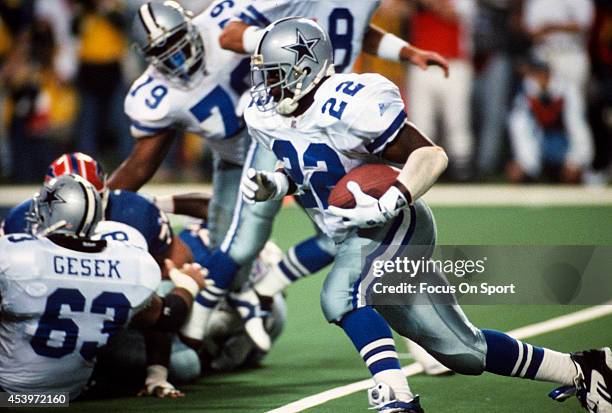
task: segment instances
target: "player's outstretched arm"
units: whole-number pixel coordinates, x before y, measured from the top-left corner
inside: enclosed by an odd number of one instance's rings
[[[404,40],[374,25],[370,24],[363,41],[363,51],[369,54],[391,61],[407,61],[425,70],[430,66],[438,66],[443,70],[445,77],[449,77],[449,65],[447,60],[439,54],[433,51],[420,49],[411,45]]]
[[[147,374],[144,386],[137,396],[153,396],[159,398],[176,398],[186,396],[183,392],[175,388],[168,380],[168,368],[170,364],[170,356],[172,345],[173,334],[151,329],[146,329],[142,332],[144,337],[147,365]]]
[[[131,322],[132,326],[143,330],[147,354],[147,376],[144,389],[138,395],[152,395],[159,398],[169,397],[173,398],[185,396],[167,380],[168,376],[169,354],[170,345],[167,333],[177,332],[186,319],[195,297],[205,285],[205,270],[198,264],[184,264],[179,271],[172,260],[166,259],[165,266],[170,278],[175,283],[175,288],[165,297],[154,295],[148,305],[134,316]]]
[[[180,270],[175,265],[171,260],[166,259],[165,264],[167,268],[170,280],[175,284],[175,287],[170,293],[164,297],[153,295],[148,305],[134,316],[130,324],[137,328],[152,328],[161,331],[176,332],[184,323],[195,298],[198,293],[206,284],[205,276],[207,270],[196,263],[184,264]]]
[[[110,189],[124,189],[134,191],[138,191],[152,177],[167,154],[169,150],[174,137],[174,131],[169,131],[137,139],[131,153],[128,157],[111,175],[107,183]]]
[[[222,48],[224,49],[233,51],[237,53],[250,54],[254,52],[260,38],[264,30],[256,26],[251,26],[242,21],[236,20],[234,21],[230,21],[224,28],[219,38],[219,42]]]
[[[156,196],[153,200],[156,206],[166,213],[168,213],[191,216],[195,218],[206,219],[208,218],[208,209],[211,197],[211,194],[199,193],[188,193],[187,194],[160,196]]]

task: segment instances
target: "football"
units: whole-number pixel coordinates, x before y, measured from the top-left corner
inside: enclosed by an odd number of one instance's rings
[[[399,170],[390,166],[382,164],[366,164],[352,170],[337,182],[336,186],[332,190],[328,199],[328,204],[341,208],[352,208],[356,205],[353,195],[347,188],[348,181],[354,181],[359,184],[362,190],[369,195],[377,199],[381,197],[395,181],[399,173]]]

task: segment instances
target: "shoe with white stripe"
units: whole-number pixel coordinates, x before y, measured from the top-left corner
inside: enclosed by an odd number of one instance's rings
[[[383,383],[378,383],[377,385],[369,389],[368,390],[368,398],[370,406],[370,410],[377,410],[378,412],[389,413],[424,413],[424,411],[421,407],[418,395],[408,402],[397,400],[391,387]]]
[[[243,320],[246,333],[256,346],[263,352],[268,352],[271,347],[271,339],[265,328],[264,320],[268,313],[262,310],[260,300],[258,296],[252,288],[239,293],[230,293],[227,299],[228,304],[235,309]]]
[[[576,395],[584,409],[591,413],[612,413],[612,352],[610,348],[604,348],[599,350],[590,350],[581,352],[573,353],[571,357],[577,367],[579,373],[576,382],[576,386],[563,386],[552,391],[549,395],[552,399],[563,402],[573,395]]]

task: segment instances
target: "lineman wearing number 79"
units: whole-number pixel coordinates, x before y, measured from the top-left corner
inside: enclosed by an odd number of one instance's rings
[[[550,395],[559,401],[575,394],[589,412],[612,412],[609,395],[612,389],[612,351],[608,348],[568,354],[523,343],[497,331],[479,329],[471,324],[452,296],[443,301],[425,297],[426,303],[370,307],[364,298],[371,270],[367,264],[362,268],[362,256],[367,256],[366,263],[397,253],[405,253],[420,245],[434,245],[436,234],[432,213],[421,197],[434,183],[447,166],[447,158],[443,149],[435,145],[412,124],[408,122],[398,88],[382,76],[375,74],[334,74],[330,68],[333,63],[332,49],[327,33],[314,21],[302,18],[280,19],[267,27],[252,57],[253,101],[244,114],[251,137],[273,152],[285,167],[274,172],[257,171],[250,174],[253,183],[245,187],[244,196],[255,201],[297,193],[317,226],[337,242],[338,250],[334,264],[325,281],[321,294],[323,312],[328,321],[341,327],[353,343],[371,373],[377,386],[368,391],[370,404],[380,412],[422,413],[423,409],[401,371],[389,326],[403,336],[415,341],[446,366],[459,373],[477,375],[485,371],[501,375],[555,382],[563,385]],[[369,163],[392,163],[402,167],[394,184],[378,199],[364,193],[356,182],[349,182],[347,188],[354,195],[356,206],[348,210],[328,205],[330,189],[353,168]],[[300,38],[304,38],[304,47],[293,48]],[[433,273],[420,275],[437,277]]]

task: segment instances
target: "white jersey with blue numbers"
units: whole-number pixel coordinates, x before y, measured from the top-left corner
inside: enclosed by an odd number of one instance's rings
[[[349,231],[342,223],[340,218],[327,211],[329,194],[337,182],[352,169],[363,164],[381,162],[380,154],[395,138],[407,119],[399,89],[392,82],[377,74],[336,74],[327,79],[315,93],[314,101],[306,112],[296,117],[281,116],[275,111],[261,112],[253,103],[245,110],[245,118],[251,137],[273,151],[293,180],[305,192],[300,198],[308,212],[321,230],[337,241],[344,239]]]
[[[247,139],[242,120],[236,113],[235,108],[239,98],[249,87],[249,58],[223,49],[219,46],[219,37],[223,27],[233,14],[233,3],[219,0],[193,19],[193,23],[199,30],[204,43],[205,74],[198,76],[190,87],[181,87],[166,80],[153,66],[149,66],[145,71],[133,84],[125,99],[124,106],[125,112],[131,120],[131,132],[136,139],[157,134],[172,129],[179,129],[194,133],[206,139],[209,146],[224,160],[239,165],[243,164],[245,153],[243,140]]]
[[[34,392],[38,391],[69,392],[72,399],[79,394],[92,372],[97,349],[105,344],[110,336],[126,325],[136,310],[146,304],[160,283],[160,267],[146,251],[123,242],[109,240],[100,252],[84,252],[62,247],[45,238],[37,238],[28,234],[12,234],[0,238],[0,387],[9,392]]]
[[[333,46],[335,68],[338,73],[351,71],[357,57],[361,51],[363,39],[369,25],[372,16],[380,4],[380,0],[360,0],[356,1],[338,0],[240,0],[235,17],[249,24],[264,27],[281,18],[292,16],[300,16],[316,20],[329,34]]]

